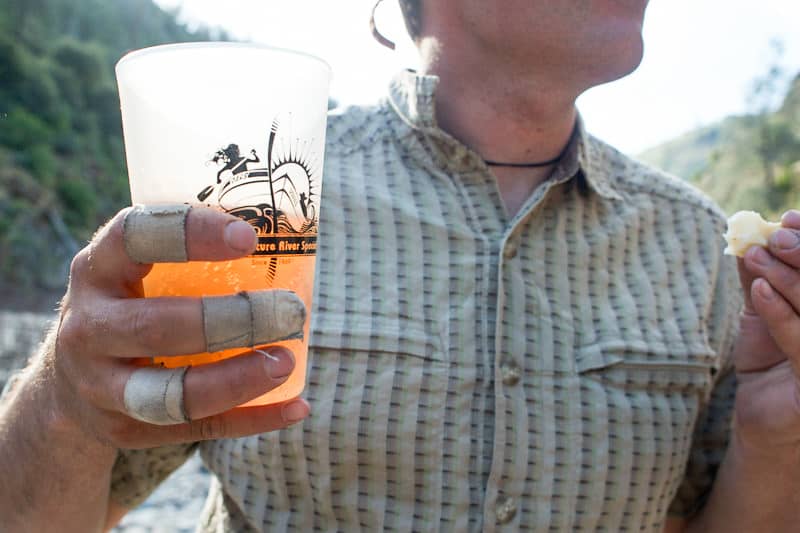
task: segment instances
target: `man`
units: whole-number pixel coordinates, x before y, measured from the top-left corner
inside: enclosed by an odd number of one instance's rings
[[[746,299],[738,338],[739,291],[734,263],[721,256],[722,215],[708,200],[678,181],[632,161],[585,133],[573,105],[579,93],[632,72],[642,57],[641,28],[646,0],[402,2],[422,57],[422,71],[398,76],[380,106],[347,110],[330,117],[311,355],[306,398],[279,406],[229,411],[231,407],[279,384],[292,365],[292,355],[281,349],[187,371],[181,399],[187,423],[159,426],[133,420],[125,393],[134,372],[125,358],[149,353],[186,353],[203,349],[202,304],[190,298],[145,302],[131,298],[150,265],[135,262],[123,221],[140,214],[120,213],[76,258],[59,325],[37,360],[12,389],[1,420],[2,517],[11,531],[90,531],[114,523],[196,446],[216,476],[200,527],[204,531],[504,530],[791,531],[798,522],[798,398],[800,213],[789,212],[767,250],[751,249],[740,268]],[[222,259],[245,255],[254,248],[254,236],[224,215],[195,208],[186,217],[186,249],[190,259]],[[150,397],[158,414],[169,409]],[[730,429],[734,397],[736,426]]]

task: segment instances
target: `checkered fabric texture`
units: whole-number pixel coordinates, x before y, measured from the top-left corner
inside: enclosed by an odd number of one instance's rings
[[[387,99],[373,108],[353,107],[330,116],[307,392],[314,413],[304,423],[280,432],[199,444],[200,454],[215,476],[200,531],[631,531],[659,532],[668,513],[686,516],[702,504],[726,448],[735,386],[729,360],[741,302],[734,261],[722,255],[724,216],[709,200],[682,181],[635,162],[585,133],[580,122],[563,161],[512,218],[506,213],[495,180],[479,156],[436,127],[433,100],[437,78],[406,72],[394,79]],[[113,498],[128,506],[141,501],[176,462],[159,450],[123,452],[114,473]],[[187,446],[170,449],[169,457],[189,453]]]

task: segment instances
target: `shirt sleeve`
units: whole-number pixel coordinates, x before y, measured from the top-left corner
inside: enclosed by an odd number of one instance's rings
[[[112,470],[110,496],[114,502],[128,509],[133,509],[142,503],[169,475],[180,467],[197,449],[197,442],[177,445],[139,450],[120,450]]]
[[[708,321],[709,343],[719,356],[720,364],[711,393],[697,420],[684,477],[668,512],[670,516],[690,517],[703,507],[712,488],[717,472],[726,452],[731,428],[736,390],[736,376],[733,366],[732,353],[739,326],[739,318],[743,301],[735,259],[727,256],[721,262],[720,274],[710,309]]]

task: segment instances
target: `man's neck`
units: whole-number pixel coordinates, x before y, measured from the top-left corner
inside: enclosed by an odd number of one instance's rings
[[[505,67],[492,62],[485,64],[462,57],[452,57],[452,53],[437,49],[439,44],[432,40],[421,43],[423,73],[437,75],[440,79],[436,94],[436,117],[440,127],[472,149],[486,160],[513,163],[539,162],[553,159],[559,155],[569,140],[576,119],[575,102],[576,94],[564,94],[558,90],[558,84],[544,79],[538,79],[534,73],[509,73]],[[531,168],[492,167],[508,212],[512,214],[518,210],[530,194],[552,171],[552,166]]]

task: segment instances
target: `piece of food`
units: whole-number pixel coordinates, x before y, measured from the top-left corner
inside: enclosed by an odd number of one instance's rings
[[[766,222],[759,213],[752,211],[739,211],[727,219],[727,231],[723,236],[728,244],[723,253],[742,257],[749,248],[754,245],[766,246],[769,238],[775,231],[782,227],[780,222]]]

